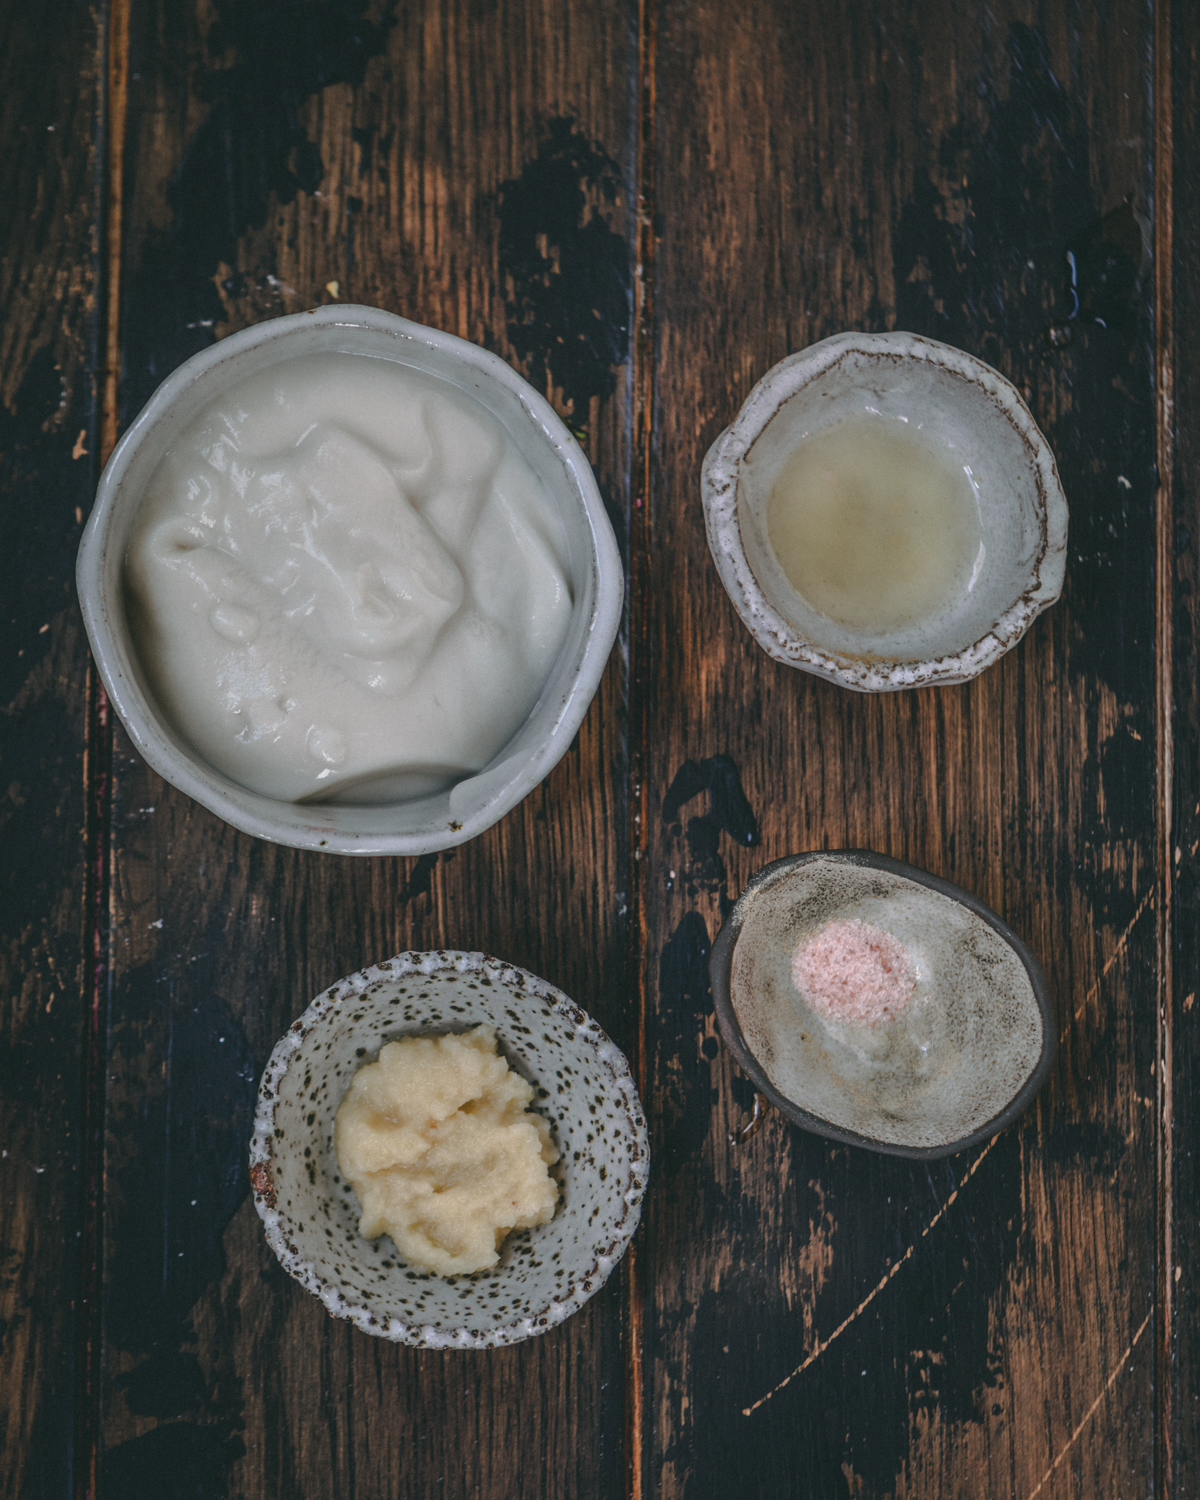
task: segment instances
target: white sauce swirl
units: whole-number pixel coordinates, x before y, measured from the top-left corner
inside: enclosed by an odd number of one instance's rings
[[[562,525],[548,492],[498,422],[470,397],[443,381],[388,361],[350,353],[293,357],[247,379],[210,404],[173,445],[152,476],[125,562],[126,591],[140,660],[163,709],[184,738],[213,766],[250,790],[278,799],[379,803],[437,792],[486,766],[530,713],[560,651],[572,610]]]

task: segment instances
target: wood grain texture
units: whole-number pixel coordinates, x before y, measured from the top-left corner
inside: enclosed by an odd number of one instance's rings
[[[755,5],[740,10],[665,4],[658,40],[656,483],[651,521],[652,573],[648,983],[656,1161],[644,1248],[650,1281],[647,1493],[906,1496],[1150,1494],[1154,1476],[1155,1110],[1156,877],[1153,304],[1149,283],[1104,326],[1077,320],[1069,348],[1053,349],[1045,331],[1065,315],[1065,250],[1129,194],[1143,214],[1152,200],[1153,137],[1145,68],[1152,40],[1140,7],[1112,5],[1104,15],[1039,6]],[[739,624],[708,560],[697,490],[701,458],[757,378],[782,355],[846,327],[927,332],[983,356],[1021,387],[1057,455],[1073,516],[1066,594],[1002,664],[968,687],[863,699],[768,661]],[[870,847],[911,861],[974,889],[1030,941],[1049,969],[1063,1042],[1055,1076],[1031,1115],[983,1151],[926,1168],[825,1144],[772,1116],[747,1144],[729,1145],[750,1097],[716,1040],[704,964],[724,904],[767,859],[815,847]],[[752,848],[723,830],[713,801],[659,811],[683,762],[730,757],[762,832]]]
[[[1173,364],[1173,408],[1168,414],[1168,436],[1173,448],[1173,525],[1171,529],[1174,745],[1173,814],[1169,851],[1174,880],[1171,932],[1174,964],[1173,1045],[1169,1056],[1172,1105],[1168,1136],[1170,1183],[1173,1206],[1171,1263],[1166,1269],[1174,1305],[1167,1346],[1169,1377],[1167,1429],[1176,1495],[1200,1489],[1200,1305],[1195,1271],[1200,1260],[1200,1161],[1196,1150],[1200,1118],[1200,674],[1200,375],[1191,349],[1200,333],[1200,268],[1194,251],[1200,231],[1200,19],[1193,6],[1174,6],[1171,38],[1173,165],[1173,335],[1170,348],[1162,351]]]
[[[622,1294],[619,1277],[566,1326],[521,1347],[485,1354],[419,1353],[371,1339],[330,1318],[274,1264],[248,1196],[245,1160],[257,1080],[274,1041],[311,998],[339,976],[408,948],[481,947],[547,976],[629,1044],[624,988],[625,760],[621,653],[617,653],[577,741],[547,782],[488,835],[437,859],[360,861],[292,853],[240,836],[159,782],[119,738],[114,785],[113,984],[107,1153],[105,1494],[170,1495],[183,1465],[197,1495],[613,1495],[621,1490]],[[347,1],[133,7],[123,284],[126,417],[181,358],[237,327],[334,299],[368,301],[483,343],[520,364],[582,434],[620,534],[624,534],[628,464],[629,188],[632,172],[634,23],[623,8],[544,4],[365,6]]]
[[[24,0],[0,23],[0,509],[12,526],[0,566],[0,1493],[61,1499],[89,1488],[88,1446],[101,1427],[100,1496],[572,1496],[1083,1500],[1200,1493],[1200,1174],[1195,1149],[1200,1061],[1200,388],[1189,352],[1200,333],[1200,17],[1187,5],[930,4],[528,0],[132,0],[122,191],[104,231],[97,14],[70,2],[52,27]],[[436,859],[363,861],[296,854],[236,834],[152,776],[118,729],[110,765],[87,740],[86,649],[73,595],[74,552],[97,472],[96,382],[118,375],[125,422],[178,362],[237,327],[335,299],[381,305],[492,347],[527,373],[582,435],[630,564],[629,623],[577,743],[545,784],[485,837]],[[654,1160],[646,1219],[619,1278],[546,1339],[485,1355],[399,1350],[334,1321],[274,1263],[247,1194],[245,1159],[257,1077],[278,1035],[336,977],[404,948],[482,947],[547,976],[596,1014],[646,1078]],[[982,355],[1020,386],[1057,455],[1072,513],[1066,594],[1004,662],[971,686],[864,699],[769,662],[740,625],[708,559],[697,488],[701,458],[758,377],[790,350],[847,327],[917,329]],[[719,1044],[708,991],[707,950],[728,903],[760,864],[794,849],[868,845],[975,889],[1029,940],[1048,968],[1059,1011],[1061,1057],[1035,1111],[984,1148],[926,1168],[822,1143],[772,1116],[738,1145],[754,1096]],[[103,1390],[92,1390],[78,1237],[102,1198],[85,1180],[87,1093],[103,1117]],[[1131,292],[1084,274],[1073,320],[1065,251],[1085,270],[1101,216],[1130,204],[1171,295],[1158,300],[1152,253]],[[122,277],[114,363],[101,359],[99,275],[110,251]],[[103,1076],[87,1077],[88,1011],[98,977],[107,1006]],[[111,849],[94,815],[112,772]]]
[[[29,5],[8,6],[0,14],[0,319],[0,508],[6,534],[0,554],[0,1058],[0,1494],[70,1495],[76,1432],[76,1319],[83,1184],[82,988],[84,981],[84,753],[87,652],[73,590],[73,555],[94,482],[98,86],[101,44],[89,6],[69,3],[49,36]]]

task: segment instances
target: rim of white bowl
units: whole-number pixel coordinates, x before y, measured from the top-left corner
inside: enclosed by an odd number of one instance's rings
[[[701,491],[709,549],[723,584],[740,617],[760,646],[774,659],[856,691],[875,692],[965,682],[978,675],[1015,645],[1037,616],[1060,597],[1065,574],[1068,509],[1053,454],[1019,392],[1001,373],[975,356],[928,337],[900,331],[876,334],[850,331],[830,337],[782,359],[755,385],[732,423],[712,444],[702,466]],[[750,566],[742,540],[737,500],[740,464],[780,406],[847,356],[857,354],[895,359],[911,359],[938,366],[977,386],[1009,421],[1029,449],[1039,500],[1040,544],[1024,591],[977,642],[954,654],[930,660],[894,660],[820,650],[797,631],[768,600]]]
[[[91,650],[109,698],[137,750],[156,773],[230,825],[253,836],[282,845],[328,853],[371,855],[420,855],[458,846],[490,828],[536,787],[566,753],[596,693],[620,625],[625,579],[616,539],[594,473],[580,445],[546,399],[500,357],[465,340],[380,309],[356,304],[337,304],[266,320],[230,335],[192,356],[161,383],[118,442],[104,468],[76,560],[77,593]],[[498,785],[489,785],[483,805],[410,832],[361,831],[339,828],[321,814],[321,805],[283,802],[251,792],[212,767],[164,729],[165,718],[140,686],[119,598],[111,598],[105,581],[112,518],[126,473],[140,445],[181,394],[208,370],[260,345],[329,325],[366,330],[455,357],[476,375],[507,388],[561,462],[574,500],[581,507],[590,534],[593,603],[577,668],[543,743]],[[505,745],[478,776],[502,769],[509,749]],[[487,408],[477,389],[469,392]]]
[[[492,1348],[510,1345],[544,1333],[567,1319],[600,1290],[625,1252],[638,1226],[649,1177],[650,1154],[647,1122],[628,1060],[591,1016],[554,985],[527,970],[480,952],[436,950],[407,952],[337,981],[317,997],[276,1043],[260,1081],[248,1162],[252,1195],[270,1247],[285,1270],[321,1301],[332,1316],[350,1321],[366,1333],[421,1348]],[[441,1329],[391,1319],[386,1325],[367,1308],[348,1301],[290,1241],[276,1203],[271,1170],[276,1108],[281,1082],[309,1036],[346,1001],[354,999],[376,983],[415,974],[431,975],[449,969],[462,973],[484,973],[514,1001],[524,992],[545,1001],[595,1047],[598,1059],[608,1067],[639,1153],[627,1184],[613,1182],[612,1194],[626,1205],[614,1239],[596,1254],[595,1273],[580,1280],[568,1296],[552,1301],[529,1317],[483,1332],[467,1328]]]

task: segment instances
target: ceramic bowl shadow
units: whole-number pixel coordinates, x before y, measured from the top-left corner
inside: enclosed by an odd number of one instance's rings
[[[723,1040],[756,1089],[793,1123],[827,1138],[891,1155],[930,1160],[952,1155],[991,1138],[1027,1110],[1051,1071],[1057,1048],[1057,1032],[1049,986],[1040,964],[1025,943],[975,895],[940,877],[872,851],[803,852],[774,862],[757,872],[738,899],[714,942],[709,965],[715,1009]],[[818,1085],[811,1093],[836,1102],[829,1115],[843,1114],[840,1123],[812,1107],[813,1100],[791,1097],[778,1086],[782,1071],[769,1042],[758,1041],[761,1052],[770,1053],[775,1078],[746,1038],[743,1020],[756,1025],[753,1006],[735,1004],[735,954],[738,942],[754,910],[781,910],[809,889],[800,882],[809,881],[813,892],[811,911],[819,911],[822,884],[833,890],[843,879],[856,894],[852,903],[828,907],[815,925],[845,913],[869,920],[898,891],[919,911],[925,902],[943,932],[958,925],[983,953],[985,976],[998,951],[1010,953],[1006,971],[1019,990],[1028,1040],[1015,1075],[998,1067],[983,1085],[986,1118],[975,1118],[961,1134],[922,1145],[913,1141],[930,1135],[931,1121],[920,1117],[920,1092],[913,1090],[917,1112],[912,1121],[897,1125],[888,1139],[848,1126],[846,1120],[870,1114],[868,1109],[840,1111],[839,1092],[846,1086],[836,1066],[825,1067],[824,1056],[837,1056],[836,1046],[826,1053],[808,1037],[822,1030],[795,990],[792,1001],[797,1009],[785,1015],[786,1025],[809,1026],[799,1034]],[[977,1017],[967,1021],[975,1030],[983,1066],[988,1063],[986,1032],[980,1038]],[[1005,1040],[998,1029],[991,1044],[998,1055]],[[986,1026],[988,987],[979,986]],[[946,1068],[956,1066],[956,1056],[946,1047]],[[798,916],[794,932],[803,934],[806,916]],[[954,908],[939,908],[938,899],[954,903]],[[870,1102],[870,1082],[863,1097]],[[877,925],[887,928],[886,915]]]
[[[481,953],[407,953],[342,980],[317,997],[275,1046],[260,1085],[249,1163],[254,1200],[270,1246],[288,1272],[322,1300],[329,1312],[374,1335],[423,1348],[493,1348],[541,1334],[570,1316],[603,1285],[637,1229],[650,1164],[646,1123],[627,1061],[593,1019],[547,981]],[[339,1172],[333,1138],[335,1113],[357,1068],[376,1059],[383,1043],[408,1035],[468,1030],[479,1024],[494,1026],[502,1055],[536,1088],[532,1107],[549,1120],[561,1160],[551,1170],[560,1183],[560,1203],[551,1222],[507,1235],[496,1267],[470,1275],[443,1277],[406,1265],[387,1236],[369,1242],[358,1234],[359,1203]]]

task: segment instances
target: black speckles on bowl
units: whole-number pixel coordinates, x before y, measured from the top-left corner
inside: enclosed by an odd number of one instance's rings
[[[946,1156],[989,1138],[1024,1112],[1049,1074],[1056,1050],[1056,1028],[1046,978],[1034,955],[1009,927],[974,895],[936,876],[868,850],[796,854],[768,865],[747,884],[713,945],[710,963],[715,1008],[723,1039],[758,1089],[790,1119],[815,1133],[890,1154],[929,1159]],[[870,1028],[864,1023],[831,1021],[809,1005],[792,977],[791,957],[799,944],[834,919],[856,919],[888,932],[903,945],[914,967],[915,987],[903,1017]]]
[[[562,1322],[600,1288],[625,1249],[639,1221],[649,1166],[647,1127],[626,1059],[591,1018],[557,989],[533,975],[480,953],[408,953],[340,981],[314,1000],[278,1043],[263,1075],[250,1154],[251,1183],[269,1243],[283,1265],[337,1317],[347,1318],[366,1332],[419,1347],[487,1348],[518,1342]],[[357,1234],[358,1202],[339,1174],[333,1143],[333,1117],[353,1074],[387,1042],[405,1035],[466,1030],[483,1023],[494,1026],[504,1056],[537,1090],[535,1107],[550,1121],[559,1152],[560,1205],[551,1223],[508,1235],[497,1267],[471,1276],[439,1277],[407,1267],[386,1235],[371,1243]]]

